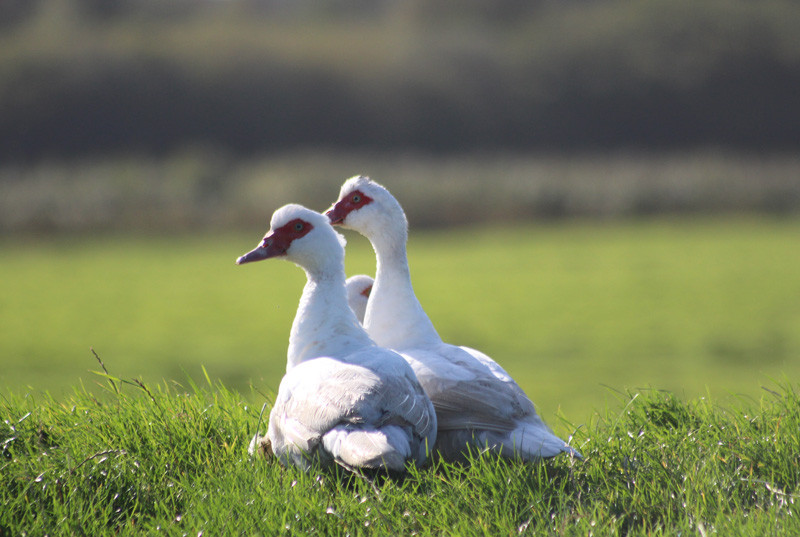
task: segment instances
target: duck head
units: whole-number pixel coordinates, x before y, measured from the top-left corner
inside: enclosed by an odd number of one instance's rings
[[[374,282],[373,278],[367,275],[359,274],[348,278],[345,283],[348,303],[350,307],[354,312],[360,323],[363,324],[368,301]]]
[[[386,188],[365,176],[356,176],[347,180],[341,187],[339,198],[325,213],[332,225],[352,229],[370,238],[376,237],[391,230],[398,231],[404,234],[407,232],[407,219],[400,205]]]
[[[334,262],[343,260],[344,250],[344,237],[334,231],[325,216],[299,205],[289,204],[275,211],[271,220],[270,229],[256,248],[238,258],[235,263],[239,265],[276,257],[283,257],[309,270],[317,269],[329,260]]]

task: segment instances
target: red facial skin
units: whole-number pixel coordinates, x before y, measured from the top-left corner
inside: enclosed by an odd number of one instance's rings
[[[359,209],[364,206],[373,201],[370,197],[363,194],[359,189],[351,193],[346,197],[339,201],[329,210],[325,213],[328,217],[332,225],[341,225],[350,213],[355,210]]]
[[[291,244],[295,240],[304,236],[313,229],[313,225],[301,219],[295,219],[267,234],[257,248],[245,254],[237,259],[237,264],[241,265],[247,263],[285,255]]]
[[[371,291],[373,286],[371,285],[369,286],[360,292],[360,294],[368,298],[369,298]]]

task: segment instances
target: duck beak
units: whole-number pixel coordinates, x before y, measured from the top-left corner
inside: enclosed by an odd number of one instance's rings
[[[285,255],[289,245],[284,245],[282,241],[270,232],[262,241],[257,248],[237,258],[236,264],[240,265],[279,256]]]
[[[238,265],[240,265],[256,261],[267,259],[269,256],[266,248],[259,246],[251,251],[237,258],[236,263]]]
[[[344,206],[344,204],[340,202],[334,204],[331,208],[326,211],[325,214],[329,219],[331,225],[342,225],[349,212]]]

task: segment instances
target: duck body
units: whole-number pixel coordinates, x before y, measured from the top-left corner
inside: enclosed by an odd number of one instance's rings
[[[325,467],[335,463],[345,467],[403,471],[407,463],[423,464],[436,439],[436,418],[432,405],[408,363],[397,353],[380,347],[367,335],[347,303],[344,270],[344,239],[333,230],[325,217],[300,206],[290,205],[280,209],[273,215],[271,230],[257,248],[237,260],[238,264],[274,257],[283,257],[296,263],[307,272],[307,280],[290,333],[286,375],[282,378],[271,414],[267,436],[272,451],[282,463],[309,469],[315,462]]]
[[[555,456],[561,453],[580,454],[553,433],[536,412],[534,404],[512,378],[508,376],[496,362],[486,363],[486,356],[473,349],[442,343],[431,345],[397,349],[413,368],[417,377],[434,404],[439,425],[436,451],[446,460],[461,460],[468,449],[489,450],[509,458],[535,459]]]
[[[395,357],[372,352],[357,352],[347,356],[347,361],[329,357],[320,357],[308,360],[291,369],[283,378],[271,413],[267,435],[274,453],[282,462],[309,469],[315,461],[325,467],[337,462],[348,468],[383,469],[398,472],[404,470],[407,460],[422,465],[435,438],[435,415],[433,409],[420,401],[427,398],[411,372],[396,366],[387,371],[387,361]]]
[[[365,329],[377,344],[398,351],[411,366],[432,402],[437,414],[438,428],[436,451],[447,460],[461,460],[468,450],[490,450],[505,457],[532,460],[564,453],[580,457],[577,451],[555,435],[536,412],[534,404],[508,373],[495,361],[480,351],[443,342],[415,295],[412,287],[406,250],[407,234],[407,220],[399,204],[384,187],[362,176],[349,179],[342,187],[339,199],[327,213],[332,223],[358,231],[369,239],[376,253],[377,269],[364,320]]]

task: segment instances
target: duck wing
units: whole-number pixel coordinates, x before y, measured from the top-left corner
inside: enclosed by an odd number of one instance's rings
[[[293,368],[283,379],[270,418],[269,436],[276,455],[283,460],[308,468],[311,458],[318,458],[323,464],[338,461],[354,467],[387,467],[400,470],[409,458],[421,463],[425,458],[425,444],[434,444],[436,431],[436,421],[434,411],[424,392],[413,379],[403,375],[324,357],[307,361]]]

